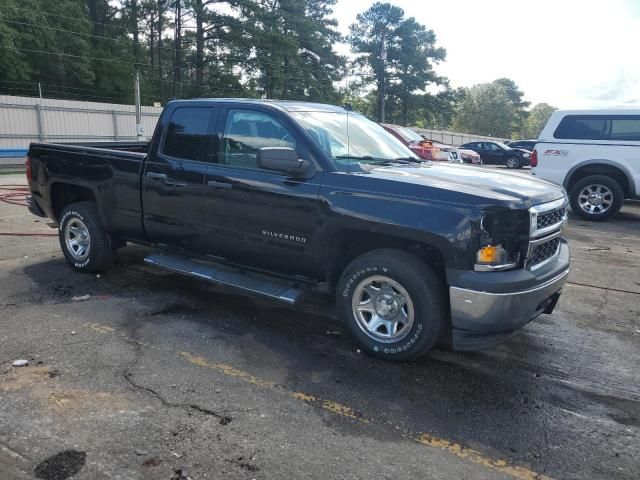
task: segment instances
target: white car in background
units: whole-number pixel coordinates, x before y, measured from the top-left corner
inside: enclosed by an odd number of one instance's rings
[[[609,110],[556,111],[551,117],[536,143],[531,162],[533,175],[563,185],[568,192],[572,209],[575,213],[588,220],[602,221],[619,212],[625,199],[640,199],[640,109]]]

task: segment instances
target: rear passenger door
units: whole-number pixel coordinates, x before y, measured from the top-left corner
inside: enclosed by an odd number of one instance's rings
[[[285,115],[254,106],[250,108],[230,108],[221,119],[219,127],[222,134],[220,150],[215,163],[211,163],[206,171],[205,204],[206,251],[210,255],[234,262],[285,274],[298,275],[311,275],[312,257],[313,240],[318,221],[319,173],[308,179],[294,179],[282,173],[260,169],[257,165],[257,151],[263,147],[287,147],[295,149],[300,158],[310,158],[303,141],[298,137]]]
[[[194,253],[202,253],[204,243],[204,212],[203,203],[204,187],[207,163],[215,142],[212,129],[217,118],[218,110],[204,103],[199,105],[180,105],[166,113],[168,117],[155,151],[150,152],[143,174],[142,183],[144,222],[147,238],[153,243],[187,250]]]

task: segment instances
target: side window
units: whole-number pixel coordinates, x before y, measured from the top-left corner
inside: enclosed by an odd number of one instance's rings
[[[589,116],[567,115],[560,123],[554,133],[554,137],[558,139],[572,139],[595,140],[600,140],[605,139],[608,121],[606,117],[602,116]]]
[[[162,154],[182,159],[203,161],[205,157],[208,143],[210,139],[209,130],[209,124],[213,110],[212,108],[200,107],[182,107],[176,109],[172,114],[168,125],[162,150]]]
[[[485,144],[488,150],[495,152],[500,150],[498,146],[492,143],[487,143]]]
[[[640,116],[621,116],[612,118],[611,123],[610,140],[640,141]]]
[[[279,147],[296,148],[296,143],[292,134],[277,120],[270,115],[264,113],[246,110],[230,110],[227,118],[223,140],[223,150],[221,158],[221,163],[243,168],[257,169],[257,154],[259,149],[265,147]]]

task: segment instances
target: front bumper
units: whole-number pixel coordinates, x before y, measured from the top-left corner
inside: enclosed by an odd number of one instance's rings
[[[517,287],[523,283],[514,281],[509,289],[509,282],[523,276],[523,271],[503,272],[501,281],[486,285],[491,291],[450,286],[450,297],[452,328],[452,347],[456,350],[476,350],[493,346],[508,339],[524,326],[539,315],[552,313],[561,294],[561,290],[567,279],[569,272],[569,248],[564,240],[560,247],[558,259],[529,281],[526,287]],[[496,272],[487,272],[479,275],[491,275],[492,281],[496,276]],[[536,281],[532,286],[531,280]]]

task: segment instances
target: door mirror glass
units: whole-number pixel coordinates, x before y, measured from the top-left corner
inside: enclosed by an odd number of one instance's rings
[[[292,176],[303,176],[311,170],[312,164],[307,160],[299,159],[295,150],[291,148],[283,147],[263,147],[258,150],[257,159],[257,164],[259,168],[276,171],[288,174]]]

